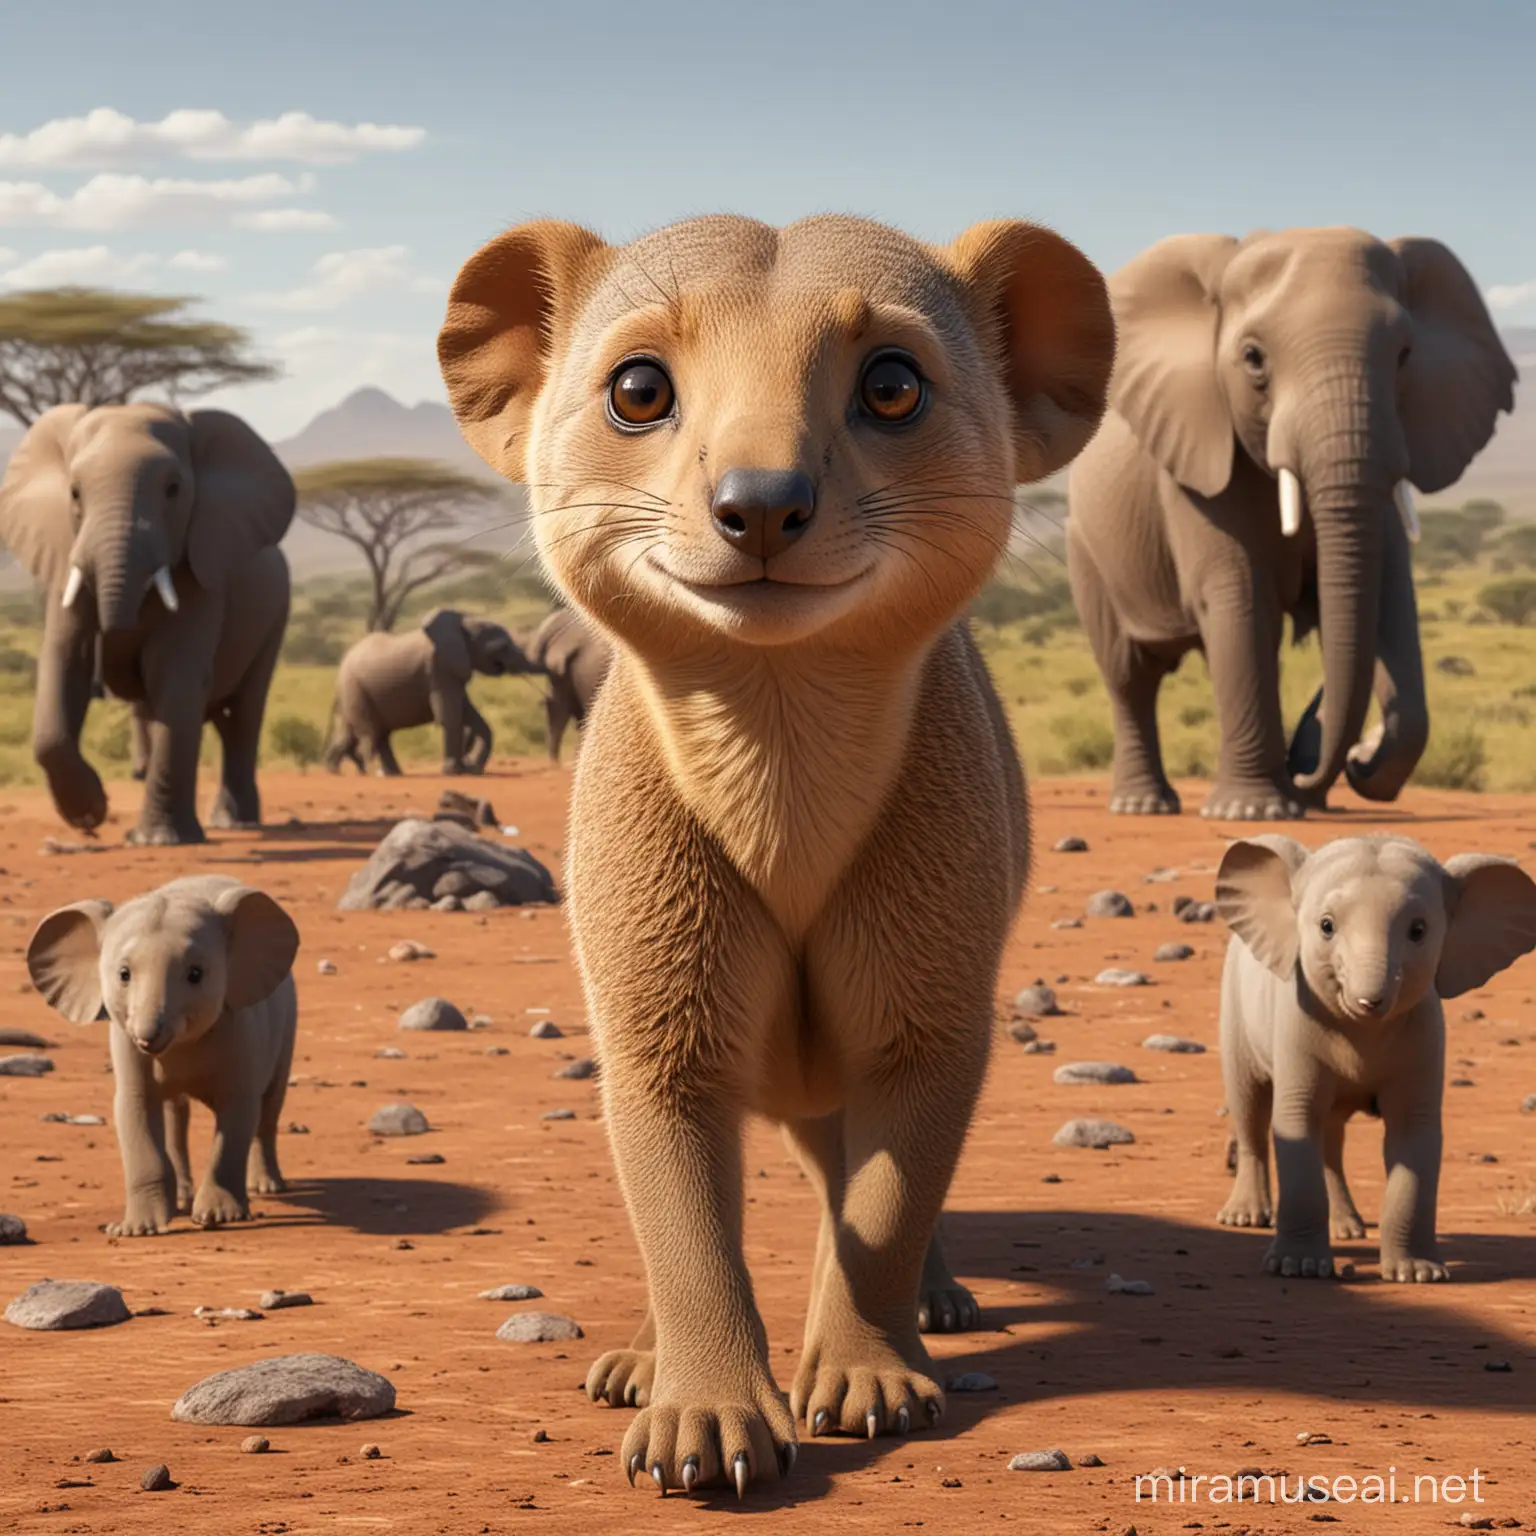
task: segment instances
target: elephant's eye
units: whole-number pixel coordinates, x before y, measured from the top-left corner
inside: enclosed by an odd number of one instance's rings
[[[1250,372],[1256,376],[1262,375],[1266,366],[1266,359],[1263,349],[1255,343],[1249,342],[1243,347],[1241,357],[1244,365]]]
[[[1427,923],[1423,918],[1417,918],[1408,927],[1408,939],[1415,944],[1422,942],[1427,932]]]
[[[613,377],[609,392],[609,414],[616,424],[628,428],[649,427],[672,415],[675,405],[675,393],[671,380],[660,364],[650,359],[640,358],[624,363]]]
[[[1401,351],[1399,356],[1398,363],[1399,367],[1405,366],[1411,358],[1413,349],[1411,345],[1405,345]]]
[[[129,983],[131,976],[130,968],[126,965],[118,967],[117,976],[120,983],[125,985]]]
[[[1335,933],[1335,924],[1333,919],[1328,916],[1324,916],[1321,920],[1319,926],[1321,932],[1325,938],[1332,938]]]
[[[179,480],[175,478],[171,478],[166,484],[165,492],[168,499],[173,498],[179,494],[181,488],[181,484]]]
[[[202,967],[194,965],[188,968],[187,973],[187,979],[190,984],[197,985],[202,981],[204,973]]]
[[[70,490],[71,501],[76,504],[79,504],[81,497],[81,492],[78,485],[71,485]]]

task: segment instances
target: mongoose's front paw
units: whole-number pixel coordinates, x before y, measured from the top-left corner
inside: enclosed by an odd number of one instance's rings
[[[706,1398],[658,1391],[650,1405],[639,1410],[625,1437],[622,1449],[623,1462],[631,1482],[647,1476],[660,1490],[681,1489],[687,1492],[716,1483],[734,1487],[741,1497],[750,1482],[771,1482],[786,1474],[793,1465],[797,1449],[794,1424],[784,1397],[764,1374],[759,1384],[712,1393]]]
[[[654,1351],[625,1348],[608,1352],[597,1360],[590,1369],[586,1384],[587,1395],[593,1403],[606,1402],[611,1406],[646,1407],[656,1371]]]
[[[249,1209],[245,1201],[216,1186],[208,1186],[199,1190],[194,1200],[191,1214],[193,1222],[202,1227],[213,1227],[249,1219]]]
[[[1438,1260],[1405,1256],[1390,1257],[1384,1253],[1381,1258],[1381,1273],[1383,1280],[1401,1283],[1428,1283],[1449,1281],[1450,1277],[1447,1267]]]
[[[1265,1256],[1264,1267],[1268,1273],[1289,1278],[1331,1278],[1335,1273],[1334,1259],[1326,1243],[1320,1244],[1309,1241],[1276,1237]]]
[[[917,1325],[921,1333],[946,1333],[971,1331],[980,1327],[981,1315],[979,1305],[970,1291],[958,1282],[951,1280],[946,1284],[930,1286],[925,1284],[920,1288]]]
[[[172,1217],[169,1210],[162,1206],[129,1206],[121,1221],[109,1223],[104,1228],[106,1235],[113,1237],[140,1237],[162,1235],[169,1230]]]
[[[851,1342],[845,1347],[834,1344],[814,1345],[807,1349],[795,1382],[791,1399],[796,1419],[806,1422],[813,1436],[839,1432],[872,1439],[881,1434],[901,1435],[937,1424],[945,1405],[944,1392],[926,1372],[932,1365],[922,1351],[922,1368],[914,1368],[890,1345],[865,1341]]]

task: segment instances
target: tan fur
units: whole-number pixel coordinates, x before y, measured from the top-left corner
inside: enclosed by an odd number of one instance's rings
[[[998,962],[1026,877],[1029,837],[1023,779],[1001,707],[960,616],[1008,539],[1013,485],[1065,464],[1097,425],[1113,357],[1113,327],[1101,277],[1077,251],[1047,231],[1007,221],[977,227],[943,250],[860,220],[822,216],[779,231],[736,217],[693,220],[617,249],[572,226],[546,223],[513,229],[470,259],[456,281],[438,351],[464,434],[494,467],[533,486],[539,549],[563,592],[616,646],[577,767],[569,846],[571,916],[602,1072],[618,1175],[650,1276],[651,1314],[632,1347],[600,1359],[588,1381],[592,1396],[641,1406],[624,1442],[625,1465],[668,1487],[775,1477],[793,1461],[796,1416],[817,1432],[897,1433],[935,1421],[944,1405],[917,1323],[970,1315],[931,1239],[985,1069]],[[824,1203],[804,1352],[789,1408],[774,1381],[741,1250],[741,1130],[747,1112],[783,1123]],[[711,503],[729,472],[800,472],[814,486],[814,520],[783,549],[750,556],[711,525]],[[856,407],[864,367],[891,346],[910,354],[927,383],[927,409],[900,427],[872,421]],[[639,433],[608,417],[609,380],[637,355],[665,366],[678,398],[676,415]]]

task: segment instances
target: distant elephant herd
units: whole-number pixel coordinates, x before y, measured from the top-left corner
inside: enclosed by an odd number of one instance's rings
[[[1417,531],[1411,487],[1431,493],[1452,484],[1491,437],[1499,412],[1512,410],[1515,373],[1472,278],[1449,249],[1427,238],[1382,242],[1353,229],[1321,229],[1249,237],[1177,236],[1155,245],[1109,279],[1119,347],[1103,423],[1073,470],[1066,543],[1071,586],[1115,715],[1112,810],[1156,815],[1181,808],[1160,761],[1156,706],[1159,683],[1193,649],[1206,654],[1216,695],[1221,748],[1204,814],[1226,819],[1290,819],[1321,805],[1341,772],[1367,798],[1395,799],[1426,746],[1429,727],[1409,550]],[[295,513],[294,483],[269,446],[239,418],[221,410],[58,405],[32,424],[0,484],[0,537],[47,593],[34,711],[34,748],[61,816],[74,827],[93,829],[107,814],[103,782],[79,750],[88,702],[104,691],[133,703],[133,772],[148,783],[132,841],[154,843],[201,841],[195,783],[203,724],[212,721],[223,744],[221,784],[209,821],[218,828],[258,823],[257,756],[265,704],[288,618],[291,580],[279,545]],[[369,634],[342,659],[323,761],[398,773],[390,733],[430,722],[442,728],[444,772],[478,771],[491,753],[491,730],[466,693],[473,675],[542,674],[551,758],[568,724],[580,726],[610,661],[608,643],[570,609],[554,610],[524,651],[500,625],[440,609],[413,635]],[[1279,656],[1287,614],[1295,637],[1321,630],[1325,682],[1286,746],[1279,704]],[[1373,691],[1382,721],[1362,738]],[[1387,325],[1382,296],[1401,296]]]

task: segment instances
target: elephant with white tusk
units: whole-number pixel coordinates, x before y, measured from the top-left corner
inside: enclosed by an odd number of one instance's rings
[[[1119,339],[1109,412],[1070,474],[1067,564],[1076,601],[1116,715],[1112,811],[1167,814],[1181,809],[1161,763],[1156,707],[1159,684],[1193,648],[1205,651],[1215,694],[1221,740],[1214,785],[1202,814],[1225,819],[1288,819],[1322,806],[1341,771],[1363,797],[1394,800],[1424,751],[1429,727],[1409,547],[1419,533],[1412,488],[1431,494],[1453,483],[1492,436],[1499,413],[1512,411],[1515,374],[1473,279],[1445,246],[1424,237],[1383,242],[1352,228],[1256,233],[1241,241],[1221,235],[1173,236],[1143,253],[1109,280]],[[1286,747],[1279,698],[1279,656],[1287,614],[1296,640],[1319,628],[1325,681]],[[1364,741],[1361,734],[1374,690],[1383,721]]]
[[[289,571],[278,545],[292,521],[296,497],[290,476],[268,446],[245,422],[227,412],[141,404],[98,406],[56,406],[35,421],[10,460],[0,491],[0,538],[48,593],[34,711],[34,749],[60,813],[69,824],[89,830],[105,820],[107,800],[100,778],[80,754],[79,739],[90,700],[107,692],[133,706],[134,774],[147,780],[141,815],[129,841],[164,845],[205,840],[196,805],[196,780],[203,725],[212,720],[223,747],[222,783],[209,823],[222,828],[258,824],[257,755],[266,696],[283,638],[290,601]]]

